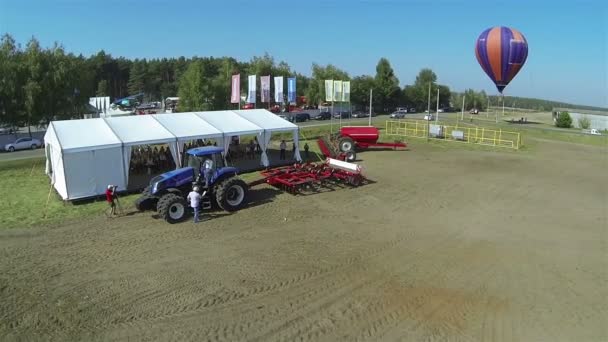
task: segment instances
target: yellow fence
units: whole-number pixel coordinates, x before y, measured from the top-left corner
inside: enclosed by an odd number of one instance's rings
[[[520,133],[486,128],[482,127],[470,127],[443,125],[430,122],[431,134],[429,134],[429,122],[399,120],[399,121],[390,120],[386,122],[386,134],[409,137],[438,139],[443,140],[469,143],[516,149],[519,149],[523,144],[522,138]]]

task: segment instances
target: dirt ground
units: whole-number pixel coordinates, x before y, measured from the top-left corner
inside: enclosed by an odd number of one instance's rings
[[[295,341],[443,340],[466,341],[608,341],[607,158],[603,148],[543,141],[533,151],[503,152],[451,150],[421,145],[404,152],[377,151],[360,153],[367,175],[374,183],[355,189],[342,189],[309,196],[292,196],[267,187],[252,191],[253,201],[248,208],[231,215],[215,213],[205,223],[168,225],[146,213],[109,220],[102,215],[83,222],[73,222],[62,226],[0,231],[0,340],[206,341]]]

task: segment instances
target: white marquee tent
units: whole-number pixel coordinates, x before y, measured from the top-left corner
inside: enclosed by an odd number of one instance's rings
[[[293,132],[293,140],[296,148],[295,149],[294,158],[298,161],[302,160],[300,155],[299,146],[299,129],[297,125],[293,124],[264,109],[256,109],[252,110],[241,110],[233,111],[238,115],[259,126],[264,128],[263,138],[260,144],[263,152],[261,157],[263,161],[261,161],[264,166],[269,166],[269,160],[266,151],[271,139],[272,133],[289,131]]]
[[[103,119],[87,119],[83,120],[57,121],[51,122],[44,137],[46,157],[46,173],[51,177],[51,182],[63,199],[76,199],[103,193],[109,183],[117,185],[119,190],[125,190],[127,185],[124,176],[125,172],[123,160],[122,143],[109,127]]]
[[[270,165],[266,151],[272,132],[293,131],[296,147],[298,140],[298,126],[280,118],[265,110],[244,110],[148,115],[63,121],[55,121],[50,124],[44,137],[47,161],[46,173],[50,176],[52,184],[64,200],[71,200],[99,195],[104,193],[107,184],[116,184],[119,190],[126,190],[129,178],[129,167],[132,146],[144,144],[168,144],[176,165],[180,164],[179,157],[184,141],[206,138],[216,138],[227,151],[232,136],[239,135],[255,134],[263,138],[258,140],[262,149],[261,165]],[[297,147],[294,158],[301,160]]]

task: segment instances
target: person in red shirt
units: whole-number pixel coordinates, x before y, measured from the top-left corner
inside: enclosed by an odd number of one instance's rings
[[[115,198],[115,186],[109,184],[105,193],[106,195],[106,200],[109,204],[111,209],[111,215],[115,215],[115,211],[116,205],[114,200]]]

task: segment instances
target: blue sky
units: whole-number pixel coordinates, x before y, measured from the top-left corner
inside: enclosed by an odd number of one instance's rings
[[[516,28],[525,35],[529,43],[529,56],[525,66],[505,90],[506,95],[544,98],[574,103],[608,107],[608,6],[606,1],[490,1],[438,0],[434,1],[384,0],[283,1],[269,0],[164,1],[156,0],[56,1],[0,0],[0,33],[10,33],[22,44],[35,35],[46,47],[58,40],[69,51],[90,55],[102,49],[116,56],[136,57],[213,56],[232,56],[243,61],[267,52],[279,60],[286,60],[296,71],[309,75],[312,62],[323,64],[332,63],[346,70],[350,75],[375,74],[375,65],[380,57],[389,59],[402,85],[412,83],[421,68],[430,67],[438,74],[439,81],[457,91],[467,88],[484,89],[491,95],[497,91],[478,65],[474,53],[474,41],[485,28],[502,25]]]

